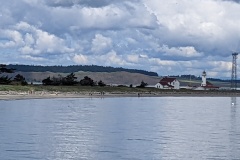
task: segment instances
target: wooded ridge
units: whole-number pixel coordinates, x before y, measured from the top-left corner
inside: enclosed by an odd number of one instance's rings
[[[155,72],[145,71],[146,70],[131,69],[121,68],[123,67],[116,68],[108,66],[87,65],[79,65],[61,66],[47,66],[29,65],[17,65],[11,64],[6,66],[9,68],[14,68],[17,73],[17,71],[24,72],[48,72],[46,71],[57,73],[57,72],[64,73],[70,73],[82,71],[85,72],[109,72],[107,73],[114,72],[120,72],[122,71],[132,73],[138,73],[150,76],[157,76],[159,75]]]

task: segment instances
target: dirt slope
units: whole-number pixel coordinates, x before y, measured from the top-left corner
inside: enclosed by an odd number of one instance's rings
[[[119,84],[128,85],[132,84],[134,85],[138,85],[140,84],[142,80],[150,85],[154,85],[158,82],[159,82],[161,78],[159,77],[154,77],[141,74],[137,73],[121,72],[114,72],[110,73],[102,72],[76,72],[75,74],[79,81],[85,77],[83,76],[87,76],[91,78],[95,81],[97,81],[102,80],[104,83],[109,84]],[[65,76],[69,74],[63,73],[43,72],[17,72],[8,76],[13,77],[15,77],[16,74],[20,74],[24,76],[25,77],[27,81],[31,82],[33,81],[37,82],[41,82],[41,81],[49,76],[52,77]]]

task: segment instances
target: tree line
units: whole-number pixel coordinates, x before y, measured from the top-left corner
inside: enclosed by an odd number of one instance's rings
[[[79,81],[77,81],[77,78],[74,73],[71,73],[65,77],[63,77],[60,75],[57,77],[50,77],[50,76],[45,79],[42,80],[42,84],[45,85],[53,85],[57,86],[62,85],[70,86],[74,85],[89,86],[106,86],[106,84],[101,80],[97,82],[90,78],[91,77],[86,76],[82,79]]]
[[[8,76],[4,76],[4,75],[0,77],[0,84],[4,84],[6,85],[10,84],[21,85],[26,85],[28,84],[26,80],[22,75],[18,74],[13,78]],[[3,64],[0,64],[0,76],[3,73],[14,73],[14,70],[16,69],[11,68],[7,68],[7,66]]]
[[[50,76],[42,80],[42,84],[45,85],[53,85],[58,86],[62,85],[71,86],[75,85],[88,86],[99,86],[103,87],[107,85],[101,80],[99,81],[95,81],[91,78],[87,76],[86,76],[82,79],[79,81],[77,81],[77,78],[74,73],[71,73],[65,77],[63,77],[60,75],[57,77],[50,77]],[[148,84],[143,81],[142,81],[139,86],[136,87],[138,88],[145,88]],[[132,88],[132,84],[128,87]]]
[[[46,71],[57,73],[55,72],[64,73],[72,73],[80,71],[89,72],[116,72],[123,71],[131,73],[138,73],[150,76],[157,76],[159,75],[155,72],[146,71],[142,70],[132,69],[121,68],[123,67],[116,68],[108,66],[87,65],[79,65],[61,66],[46,66],[28,65],[15,65],[11,64],[6,66],[9,68],[14,68],[17,70],[15,71],[30,72],[48,72]]]
[[[69,86],[77,85],[86,86],[99,86],[103,87],[107,85],[101,80],[99,81],[94,81],[94,80],[87,76],[86,76],[82,79],[79,81],[77,81],[77,78],[74,73],[71,73],[64,77],[62,75],[58,75],[58,77],[50,77],[50,76],[42,80],[42,84],[45,85],[53,85],[58,86],[62,85]],[[13,78],[8,76],[9,75],[4,75],[0,76],[0,84],[9,85],[7,84],[22,85],[28,85],[27,81],[26,80],[22,75],[18,74]],[[7,68],[7,66],[3,64],[0,64],[0,75],[3,73],[14,73],[15,69],[11,68]],[[140,88],[143,88],[147,86],[148,84],[143,81],[142,81],[140,85],[136,87]],[[131,87],[132,89],[132,84],[128,87]]]

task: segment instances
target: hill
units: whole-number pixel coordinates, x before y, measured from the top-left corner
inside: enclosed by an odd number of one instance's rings
[[[130,84],[137,85],[138,85],[143,81],[149,84],[150,85],[155,85],[160,79],[160,77],[154,76],[150,76],[138,73],[120,72],[110,72],[112,73],[106,72],[85,72],[79,71],[81,72],[75,72],[75,77],[76,75],[78,82],[86,76],[90,77],[91,78],[95,81],[99,81],[101,80],[105,83],[111,85],[118,84],[127,85],[129,86]],[[16,73],[6,74],[4,74],[10,77],[15,77],[15,75],[20,74],[24,76],[28,82],[42,82],[42,80],[50,76],[51,77],[57,77],[61,76],[64,77],[68,75],[70,73],[66,73],[42,72],[14,72]]]
[[[8,67],[6,68],[12,68],[16,70],[16,72],[47,72],[60,73],[64,73],[81,72],[79,71],[88,72],[105,72],[109,73],[114,72],[122,72],[137,73],[150,76],[157,76],[159,75],[155,72],[153,72],[142,70],[121,68],[116,68],[108,66],[87,65],[80,65],[62,66],[44,66],[26,65],[15,65],[11,64],[6,66]]]
[[[85,77],[83,76],[87,76],[91,78],[95,81],[99,81],[101,80],[105,83],[111,85],[120,84],[129,86],[130,84],[137,85],[138,85],[143,81],[147,83],[151,86],[152,86],[158,83],[162,77],[154,76],[150,76],[142,74],[137,73],[121,72],[85,72],[79,71],[81,72],[75,72],[78,81],[79,81]],[[6,74],[10,77],[15,77],[15,75],[20,74],[24,76],[28,82],[42,82],[42,80],[50,76],[51,77],[57,77],[61,76],[64,77],[68,75],[70,73],[66,73],[42,72],[14,72],[16,73]],[[193,79],[190,81],[189,79],[181,77],[176,77],[180,82],[181,86],[189,86],[187,85],[194,86],[200,86],[202,81],[199,79]],[[230,86],[230,82],[224,81],[212,80],[211,78],[207,80],[216,86],[223,87],[228,87]]]
[[[82,65],[74,66],[42,66],[20,65],[8,65],[7,68],[15,68],[15,73],[9,75],[9,77],[15,77],[15,75],[20,74],[24,76],[28,82],[42,82],[42,80],[48,77],[56,77],[60,76],[64,77],[73,72],[75,74],[79,81],[86,76],[91,77],[94,81],[98,81],[102,80],[105,83],[111,85],[117,84],[128,85],[132,84],[135,85],[139,85],[143,81],[147,83],[151,86],[155,85],[161,78],[157,73],[140,70],[109,67],[97,66],[94,65],[90,66],[80,66]],[[179,76],[170,76],[177,78],[180,82],[182,86],[200,86],[201,82],[201,77],[197,77],[193,75],[183,75]],[[225,80],[209,78],[207,80],[217,86],[222,87],[230,87],[230,80]]]

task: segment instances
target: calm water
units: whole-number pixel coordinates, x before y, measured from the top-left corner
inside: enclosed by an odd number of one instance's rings
[[[116,98],[94,99],[64,99],[32,100],[0,101],[0,160],[35,160],[33,159],[48,160],[110,160],[122,159],[131,160],[177,160],[181,159],[185,160],[189,159],[200,160],[204,159],[215,160],[240,160],[240,98],[201,98],[179,97],[172,98],[168,97],[160,98]]]

